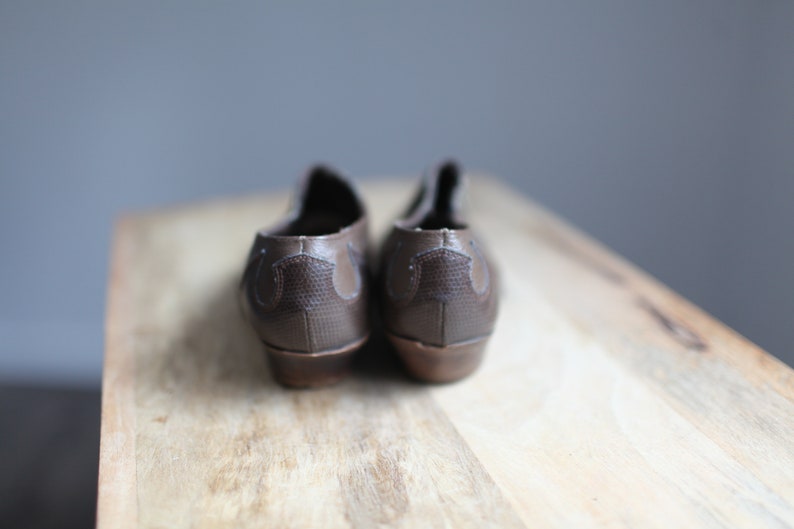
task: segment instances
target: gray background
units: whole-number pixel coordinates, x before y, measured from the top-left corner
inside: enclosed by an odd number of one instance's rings
[[[357,176],[412,174],[442,155],[456,155],[470,168],[496,173],[621,253],[756,342],[790,363],[794,361],[794,281],[794,211],[794,3],[779,0],[717,0],[522,2],[278,3],[142,2],[138,3],[22,1],[0,1],[0,379],[95,385],[100,379],[104,301],[112,220],[119,211],[217,196],[288,187],[310,161],[327,160]]]

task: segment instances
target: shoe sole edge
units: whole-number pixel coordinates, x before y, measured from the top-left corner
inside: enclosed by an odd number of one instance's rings
[[[403,361],[404,365],[411,375],[418,379],[426,382],[441,383],[455,382],[471,374],[478,368],[482,361],[488,340],[490,336],[481,337],[466,341],[444,346],[437,346],[423,343],[419,341],[401,337],[387,332],[387,337]]]
[[[350,371],[351,363],[355,354],[369,339],[368,335],[352,343],[336,349],[313,353],[283,350],[264,343],[271,371],[276,381],[283,386],[294,388],[315,388],[335,384],[347,376]]]

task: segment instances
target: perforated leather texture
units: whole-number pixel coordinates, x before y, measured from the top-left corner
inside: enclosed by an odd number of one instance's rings
[[[424,251],[413,256],[409,263],[407,287],[403,293],[393,287],[385,288],[383,308],[387,330],[396,335],[432,345],[444,346],[486,336],[492,332],[497,314],[497,301],[492,278],[483,291],[478,293],[474,288],[472,281],[473,260],[471,256],[450,248],[441,247]],[[397,273],[393,266],[385,266],[385,281],[390,281],[389,276]],[[390,262],[395,255],[384,255],[384,261]]]
[[[358,263],[361,282],[359,291],[348,299],[341,297],[335,289],[333,279],[335,263],[306,254],[299,254],[282,259],[267,269],[259,268],[247,286],[247,295],[254,327],[266,343],[277,348],[294,352],[320,352],[335,349],[360,339],[368,334],[366,269]]]

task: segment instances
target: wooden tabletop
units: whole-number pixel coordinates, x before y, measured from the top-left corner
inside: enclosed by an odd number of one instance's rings
[[[644,273],[495,179],[474,177],[469,188],[470,219],[498,261],[503,289],[499,323],[482,367],[470,378],[451,385],[429,386],[410,381],[378,335],[360,355],[353,376],[335,387],[317,390],[287,390],[273,383],[259,344],[238,313],[235,288],[253,232],[280,217],[286,210],[289,193],[212,202],[123,217],[115,233],[107,313],[98,509],[99,528],[260,527],[529,527],[794,527],[794,372]],[[413,193],[413,180],[391,180],[362,185],[373,223],[372,235],[380,234]]]

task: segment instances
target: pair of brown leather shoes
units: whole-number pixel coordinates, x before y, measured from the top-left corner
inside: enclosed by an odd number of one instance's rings
[[[347,180],[328,167],[316,166],[302,179],[294,206],[284,222],[256,234],[240,285],[242,305],[250,322],[264,344],[276,381],[291,387],[314,387],[336,382],[348,372],[353,355],[367,341],[370,331],[368,308],[370,301],[367,218],[362,201]],[[395,222],[379,256],[378,288],[385,333],[412,375],[427,382],[449,382],[465,377],[478,367],[496,319],[497,296],[492,269],[484,251],[459,213],[463,178],[455,162],[445,162],[426,174],[417,194],[404,216]]]

